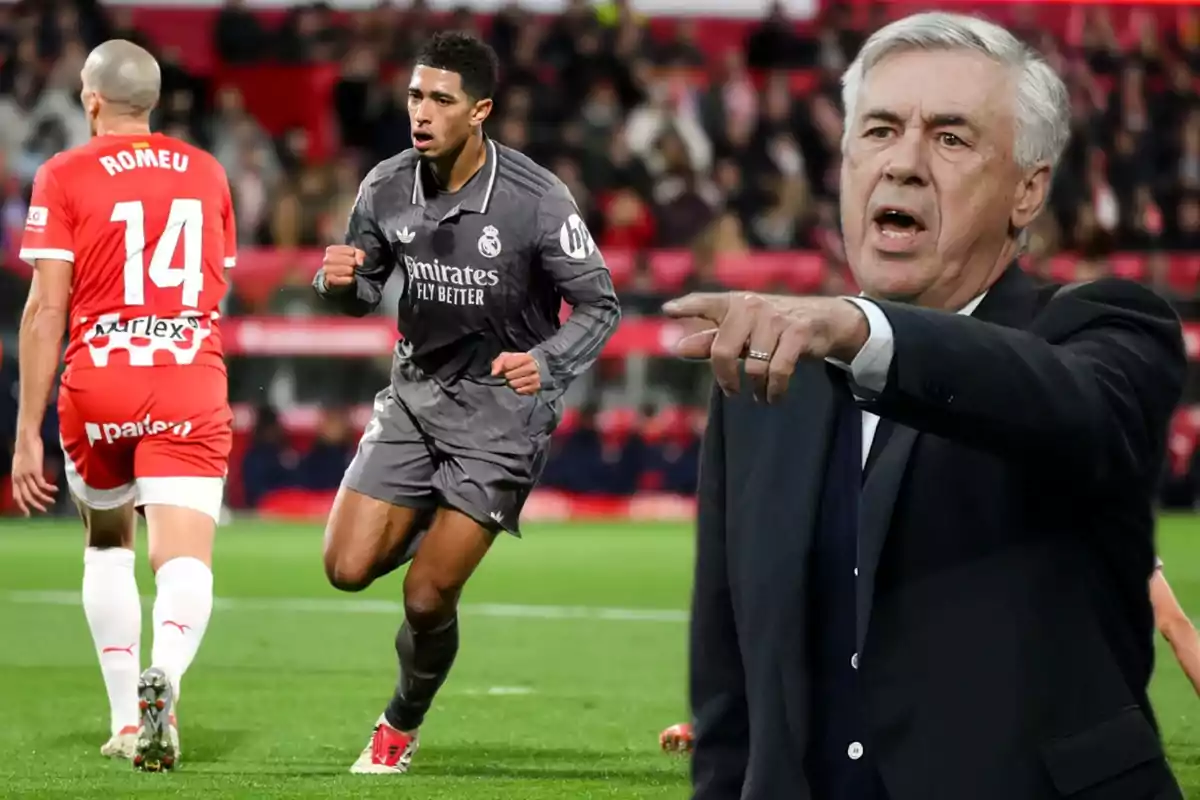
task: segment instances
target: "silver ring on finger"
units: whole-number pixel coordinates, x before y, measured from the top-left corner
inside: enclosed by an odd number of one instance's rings
[[[771,361],[771,353],[765,351],[750,349],[746,355],[750,359],[761,361]]]

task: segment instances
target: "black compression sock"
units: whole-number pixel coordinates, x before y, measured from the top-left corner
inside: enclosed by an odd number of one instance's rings
[[[393,697],[385,710],[385,718],[391,727],[404,731],[412,731],[421,725],[437,692],[446,679],[457,654],[459,643],[457,616],[429,632],[415,633],[406,620],[396,635],[395,645],[400,664],[400,677]]]

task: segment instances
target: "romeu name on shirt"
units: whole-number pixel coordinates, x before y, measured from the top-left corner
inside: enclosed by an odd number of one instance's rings
[[[218,321],[220,304],[229,288],[225,272],[236,265],[236,227],[227,175],[213,156],[183,141],[157,133],[95,136],[86,144],[55,155],[37,170],[19,256],[32,266],[43,260],[67,261],[73,264],[67,369],[193,365],[225,369]]]

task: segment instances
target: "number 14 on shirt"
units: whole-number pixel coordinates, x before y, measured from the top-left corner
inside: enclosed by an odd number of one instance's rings
[[[203,206],[199,199],[178,198],[172,201],[167,223],[151,254],[148,270],[145,261],[146,240],[144,204],[140,201],[122,201],[114,204],[110,221],[125,224],[124,299],[127,306],[145,305],[145,278],[158,288],[182,288],[182,306],[194,308],[199,304],[204,282],[202,254]],[[182,236],[182,267],[171,266]]]

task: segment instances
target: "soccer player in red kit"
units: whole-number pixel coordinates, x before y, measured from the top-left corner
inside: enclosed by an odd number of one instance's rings
[[[113,737],[101,748],[104,755],[131,758],[136,767],[150,771],[173,768],[179,754],[174,712],[181,678],[192,661],[207,627],[212,606],[211,554],[231,445],[231,415],[217,316],[227,285],[224,271],[234,265],[236,234],[227,177],[215,158],[187,143],[149,131],[149,114],[159,99],[160,67],[148,52],[126,40],[111,40],[91,51],[82,72],[82,99],[94,136],[88,144],[53,156],[37,173],[20,255],[35,270],[20,329],[20,400],[12,475],[15,500],[27,514],[53,501],[53,488],[43,479],[43,445],[39,433],[58,365],[64,331],[70,330],[58,404],[67,482],[87,529],[82,599],[109,695]],[[135,576],[133,544],[138,510],[144,514],[149,532],[149,555],[156,582],[150,667],[140,674],[141,609]]]

